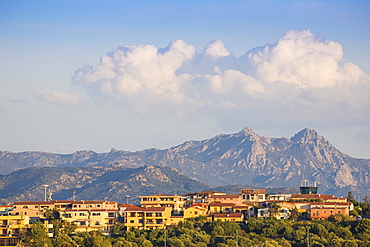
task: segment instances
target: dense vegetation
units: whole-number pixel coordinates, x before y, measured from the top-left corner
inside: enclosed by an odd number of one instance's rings
[[[157,230],[142,230],[124,231],[124,224],[119,224],[114,227],[112,236],[105,236],[98,232],[84,232],[71,234],[74,230],[73,225],[69,225],[63,229],[59,221],[54,219],[54,233],[55,237],[51,240],[46,237],[46,231],[40,223],[32,225],[32,230],[22,236],[23,246],[71,246],[102,247],[148,247],[152,246],[201,247],[213,247],[244,246],[287,247],[292,246],[303,247],[307,246],[318,247],[322,246],[339,247],[361,247],[370,246],[370,219],[350,220],[348,216],[338,215],[327,220],[313,221],[300,221],[252,218],[246,223],[224,222],[219,221],[211,222],[206,222],[204,217],[189,219],[173,228]]]

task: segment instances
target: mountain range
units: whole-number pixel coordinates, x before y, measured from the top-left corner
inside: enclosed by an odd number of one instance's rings
[[[247,185],[266,188],[277,187],[289,187],[298,188],[303,179],[318,183],[319,193],[334,194],[338,196],[345,196],[349,190],[356,195],[365,195],[370,193],[370,159],[359,159],[348,156],[337,149],[327,140],[313,129],[307,128],[299,132],[290,138],[269,138],[258,135],[250,128],[246,127],[242,131],[232,134],[221,134],[209,139],[198,141],[191,140],[168,149],[150,149],[134,152],[113,149],[107,153],[98,153],[91,151],[78,151],[72,154],[60,154],[40,152],[25,152],[15,153],[7,151],[0,152],[0,189],[0,198],[6,198],[2,192],[4,186],[9,186],[6,181],[16,173],[18,177],[22,174],[52,171],[55,175],[54,180],[47,181],[39,181],[40,185],[44,183],[50,184],[54,181],[59,181],[54,187],[61,187],[54,190],[58,193],[72,189],[73,183],[64,188],[59,177],[73,177],[78,188],[85,188],[80,192],[86,195],[94,186],[106,195],[110,195],[108,189],[113,193],[108,197],[114,199],[114,195],[123,190],[121,197],[126,193],[121,182],[125,181],[126,185],[132,183],[132,190],[136,186],[146,186],[126,181],[133,174],[140,171],[143,178],[149,175],[143,171],[155,170],[160,174],[172,171],[172,176],[183,176],[182,183],[186,180],[187,185],[181,185],[172,180],[176,189],[171,189],[169,182],[167,193],[181,193],[195,188],[206,189],[228,185]],[[80,173],[87,176],[74,177]],[[24,193],[18,195],[26,195],[28,190],[24,189]],[[153,183],[151,188],[159,187]],[[28,196],[16,197],[27,199]],[[156,189],[146,192],[154,193]],[[157,192],[164,193],[167,191],[163,190]],[[154,178],[160,180],[161,176]]]

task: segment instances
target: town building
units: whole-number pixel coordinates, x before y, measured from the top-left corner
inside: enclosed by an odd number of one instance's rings
[[[127,230],[136,229],[144,230],[157,229],[162,229],[171,224],[170,220],[171,216],[171,207],[147,207],[129,206],[128,208],[127,206],[123,212],[124,225],[125,224]]]
[[[242,200],[245,201],[250,202],[254,202],[265,201],[266,199],[266,190],[264,189],[243,189],[242,191],[241,189]]]
[[[169,207],[175,212],[179,212],[183,210],[185,202],[186,202],[186,197],[177,195],[173,195],[157,194],[158,195],[140,196],[140,205],[143,207]]]

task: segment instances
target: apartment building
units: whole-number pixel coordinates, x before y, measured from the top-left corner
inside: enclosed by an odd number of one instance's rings
[[[243,189],[242,191],[241,189],[242,200],[248,202],[256,202],[265,201],[266,199],[266,190],[264,189]]]
[[[118,217],[118,209],[109,209],[87,208],[81,208],[76,209],[64,209],[60,210],[60,217],[62,221],[72,223],[77,225],[76,232],[87,231],[91,231],[96,230],[101,232],[104,234],[109,234],[112,227],[116,224]]]
[[[183,210],[186,201],[186,197],[177,195],[173,195],[157,194],[158,195],[140,196],[140,205],[143,207],[169,207],[175,212],[179,212]]]
[[[310,209],[309,211],[311,220],[312,219],[328,219],[329,216],[338,214],[349,215],[350,210],[353,210],[353,204],[349,202],[345,203],[327,202],[311,202],[310,205]]]
[[[170,207],[149,207],[127,206],[123,212],[124,223],[127,229],[127,230],[134,229],[146,230],[153,229],[163,229],[166,225],[170,225],[171,209]]]
[[[209,203],[212,202],[229,203],[236,204],[234,205],[238,205],[242,204],[242,196],[240,195],[230,195],[224,194],[226,195],[211,195],[204,201]]]

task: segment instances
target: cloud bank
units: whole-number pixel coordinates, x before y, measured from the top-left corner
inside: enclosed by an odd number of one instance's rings
[[[343,49],[339,42],[322,40],[307,30],[298,31],[290,30],[276,41],[250,50],[240,57],[233,55],[219,39],[206,45],[203,51],[198,53],[194,47],[182,40],[173,40],[164,50],[152,45],[121,46],[103,55],[95,67],[88,65],[77,70],[72,78],[72,83],[85,89],[96,102],[119,102],[134,113],[144,114],[156,108],[161,108],[178,115],[196,112],[222,118],[230,114],[249,114],[261,119],[269,115],[270,120],[277,121],[291,117],[299,121],[340,121],[344,124],[350,124],[348,118],[369,122],[369,117],[365,117],[370,110],[370,100],[366,92],[370,92],[370,78],[357,65],[343,62]]]

